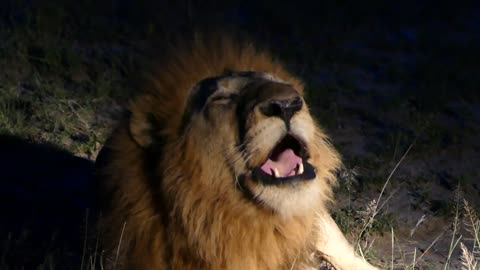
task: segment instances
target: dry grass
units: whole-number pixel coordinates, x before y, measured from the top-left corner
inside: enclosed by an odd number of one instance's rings
[[[416,246],[411,252],[413,255],[411,261],[406,260],[409,251],[396,247],[395,232],[393,227],[390,228],[391,240],[391,259],[379,258],[375,253],[373,247],[376,237],[372,229],[374,225],[379,222],[378,218],[382,213],[384,207],[394,194],[390,194],[388,197],[384,198],[386,189],[393,175],[402,162],[407,156],[415,142],[413,142],[407,149],[404,154],[394,167],[385,181],[381,190],[377,198],[364,205],[364,208],[356,211],[356,215],[350,217],[362,222],[356,226],[347,228],[347,231],[355,232],[354,241],[358,253],[382,269],[403,269],[407,270],[420,269],[432,269],[427,266],[420,266],[425,255],[438,243],[441,238],[445,236],[444,231],[433,239],[427,248],[420,255]],[[451,224],[452,231],[450,243],[443,270],[456,269],[452,267],[452,263],[461,263],[461,269],[468,270],[480,270],[480,220],[475,209],[469,205],[468,201],[463,199],[460,184],[455,191],[455,202],[453,210],[453,216]],[[426,221],[425,215],[422,215],[414,227],[410,231],[410,237],[412,237],[420,225],[424,224]],[[354,178],[355,174],[349,173],[343,173],[343,179],[347,174],[347,187],[349,182],[356,182]],[[395,258],[404,258],[400,261],[396,260]],[[455,257],[455,254],[460,254],[460,256]]]
[[[461,253],[462,270],[480,270],[480,264],[479,262],[480,258],[480,220],[476,212],[469,204],[466,200],[463,201],[464,217],[464,225],[466,229],[469,234],[470,239],[466,238],[465,241],[470,243],[471,248],[469,250],[463,242],[460,243]]]

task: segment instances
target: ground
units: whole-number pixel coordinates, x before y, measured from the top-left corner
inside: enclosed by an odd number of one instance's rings
[[[228,22],[268,47],[306,82],[308,99],[315,116],[331,136],[333,144],[343,156],[345,167],[339,174],[341,181],[336,193],[337,203],[332,206],[335,217],[344,231],[366,257],[386,269],[460,269],[467,252],[478,255],[479,222],[472,228],[469,218],[480,210],[480,143],[477,137],[480,127],[480,102],[478,91],[480,76],[480,5],[473,3],[452,7],[426,1],[407,1],[403,4],[387,4],[382,1],[370,1],[370,5],[347,1],[340,3],[262,3],[227,1],[223,4],[189,1],[154,5],[142,0],[134,5],[127,1],[113,1],[111,6],[90,1],[80,4],[38,4],[20,1],[8,1],[0,15],[0,140],[2,147],[0,167],[6,176],[0,178],[0,189],[3,218],[0,225],[0,268],[5,269],[64,269],[71,268],[92,269],[93,258],[101,257],[95,247],[95,236],[88,233],[95,217],[94,202],[90,192],[92,164],[127,100],[141,85],[146,59],[154,58],[156,45],[180,31],[187,31],[199,23]],[[469,251],[462,253],[459,243],[464,243]],[[70,244],[63,244],[66,235]],[[65,170],[53,174],[60,167]]]

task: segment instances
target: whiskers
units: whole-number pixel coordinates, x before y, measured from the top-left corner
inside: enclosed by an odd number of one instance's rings
[[[252,159],[253,158],[255,153],[259,150],[259,147],[254,146],[252,147],[248,147],[250,142],[248,140],[240,145],[239,145],[232,148],[230,153],[226,153],[226,157],[227,163],[228,163],[237,171],[242,170],[246,170],[248,166],[248,164]]]

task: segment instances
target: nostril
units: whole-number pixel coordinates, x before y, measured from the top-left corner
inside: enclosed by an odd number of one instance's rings
[[[302,99],[299,97],[297,97],[293,99],[289,105],[290,108],[295,112],[296,112],[302,109],[303,103]]]
[[[262,111],[266,116],[281,116],[284,109],[284,104],[280,101],[269,101]]]
[[[283,101],[275,100],[271,100],[267,102],[262,106],[260,106],[260,109],[262,113],[266,116],[270,117],[275,116],[280,116],[282,115],[284,111],[285,105]]]

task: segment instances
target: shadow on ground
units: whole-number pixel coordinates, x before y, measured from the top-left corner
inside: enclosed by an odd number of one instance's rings
[[[94,205],[93,178],[93,162],[73,155],[52,145],[34,143],[9,135],[0,135],[0,244],[0,268],[19,269],[48,269],[62,265],[61,269],[66,269],[70,263],[77,268],[80,264],[83,245],[87,209],[91,209]],[[88,210],[89,216],[93,216],[92,211]]]

